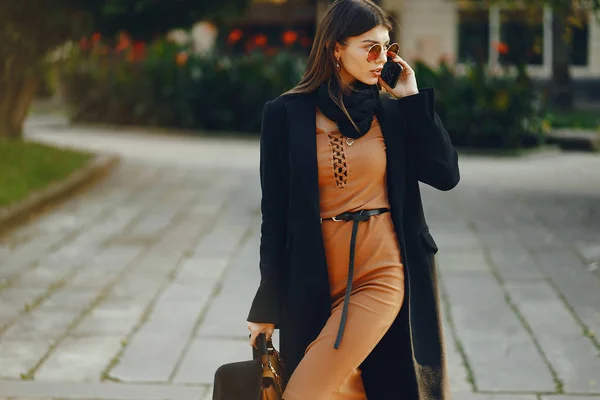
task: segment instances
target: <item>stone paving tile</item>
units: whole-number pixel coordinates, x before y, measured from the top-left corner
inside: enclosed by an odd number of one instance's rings
[[[166,289],[158,300],[148,319],[136,333],[128,344],[116,367],[110,371],[110,376],[121,380],[137,382],[163,382],[168,380],[183,352],[191,336],[198,319],[209,299],[212,289],[212,283],[204,287],[198,285],[192,286],[187,286],[172,282]]]
[[[466,272],[470,271],[475,272],[491,272],[491,268],[484,252],[480,250],[475,250],[463,249],[457,250],[453,249],[444,252],[436,256],[438,265],[446,271],[461,271]],[[443,235],[436,235],[436,239],[441,236],[443,241]]]
[[[116,301],[104,301],[88,313],[83,319],[71,332],[71,336],[115,336],[125,338],[133,329],[138,323],[142,317],[145,307],[144,305],[132,303],[128,301]]]
[[[152,209],[147,210],[147,213],[125,232],[120,236],[126,241],[133,240],[154,239],[159,233],[163,231],[172,223],[173,219],[180,209],[176,204],[173,204],[173,208],[165,209],[164,206],[156,206]]]
[[[111,282],[124,269],[139,255],[143,248],[138,246],[129,246],[111,245],[98,254],[94,259],[89,261],[84,267],[80,269],[73,279],[69,280],[68,287],[77,288],[101,289]]]
[[[535,254],[537,261],[560,292],[568,304],[579,318],[591,331],[595,333],[596,337],[600,337],[600,282],[583,264],[581,260],[574,255],[566,247],[559,247],[537,252]]]
[[[16,318],[20,315],[20,311],[19,309],[7,308],[0,308],[0,331],[4,329],[9,326],[9,324],[16,320]]]
[[[19,288],[32,288],[39,287],[47,289],[53,285],[61,282],[68,278],[69,276],[76,267],[76,265],[63,264],[63,266],[57,267],[40,267],[24,272],[19,278],[13,286]]]
[[[35,341],[40,340],[47,341],[58,337],[67,330],[67,329],[79,315],[78,310],[67,310],[69,309],[51,311],[38,309],[22,316],[4,332],[1,338],[8,341],[29,340]]]
[[[44,215],[35,224],[29,225],[12,236],[13,240],[22,235],[32,235],[31,239],[20,245],[3,261],[3,268],[0,273],[4,276],[9,276],[22,271],[24,267],[30,264],[42,255],[47,254],[43,259],[52,258],[52,251],[59,252],[66,248],[77,249],[80,255],[85,244],[83,238],[91,232],[83,229],[87,224],[91,224],[95,219],[102,216],[110,207],[111,203],[105,203],[98,207],[82,208],[79,213],[69,212],[67,206],[58,209],[52,214]],[[83,234],[73,242],[66,240],[78,231]],[[97,230],[103,225],[100,223],[95,225],[90,225]],[[84,201],[77,197],[77,201]],[[27,232],[28,228],[31,232]]]
[[[594,396],[584,396],[576,395],[572,396],[556,395],[544,395],[546,396],[541,396],[541,400],[600,400],[600,395]]]
[[[43,255],[46,254],[51,253],[52,248],[57,246],[66,239],[63,236],[49,235],[47,236],[38,236],[22,245],[15,248],[5,259],[2,264],[3,268],[0,271],[0,278],[12,278],[22,272],[29,267]]]
[[[102,337],[68,337],[54,350],[50,356],[35,373],[35,379],[45,381],[53,380],[64,381],[99,381],[104,370],[109,364],[113,357],[116,356],[121,347],[121,337],[100,336]]]
[[[116,400],[197,400],[206,395],[206,386],[197,387],[177,385],[113,383],[109,382],[97,383],[46,381],[4,381],[0,387],[0,395],[11,398],[29,397],[33,398],[40,397],[57,399]]]
[[[164,277],[165,273],[154,273],[158,276],[154,277],[148,274],[142,273],[135,269],[131,271],[111,288],[107,295],[115,299],[128,299],[148,303],[151,299],[155,297],[163,282],[161,280],[155,279],[159,276]],[[169,260],[171,263],[173,260]]]
[[[55,292],[43,301],[39,308],[41,310],[68,310],[83,311],[89,307],[99,294],[99,291],[89,290],[81,288],[74,288],[67,285],[64,287],[60,288],[60,290]]]
[[[188,258],[182,261],[182,263],[177,272],[176,279],[181,281],[190,282],[202,281],[209,279],[219,280],[223,274],[225,269],[228,265],[229,259],[224,257],[220,258],[205,258],[196,257],[192,258]]]
[[[449,301],[452,305],[452,317],[474,375],[477,390],[490,391],[555,391],[554,382],[549,370],[537,350],[531,338],[507,304],[497,282],[490,274],[484,273],[475,274],[471,272],[461,274],[443,271],[443,278]]]
[[[187,384],[211,384],[214,379],[214,373],[219,366],[226,363],[249,360],[252,360],[252,350],[247,340],[211,339],[206,339],[202,338],[194,341],[186,355],[174,379],[174,383]],[[211,357],[206,356],[211,353]]]
[[[19,379],[22,374],[26,374],[32,368],[33,368],[45,353],[50,345],[50,341],[42,341],[20,340],[16,341],[0,340],[0,378],[6,378]],[[0,387],[6,385],[3,381]],[[1,392],[0,395],[6,394]]]
[[[245,234],[245,229],[234,229],[233,231],[231,226],[224,224],[220,224],[207,236],[203,238],[199,245],[194,250],[194,254],[196,257],[217,258],[223,257],[233,253]]]
[[[438,246],[442,246],[445,250],[450,252],[472,250],[480,250],[480,243],[478,237],[467,231],[446,231],[442,229],[436,230],[432,234],[434,237]]]
[[[539,398],[535,395],[522,395],[500,394],[486,394],[476,393],[462,392],[453,393],[453,399],[458,400],[536,400]]]
[[[446,303],[442,301],[441,306],[442,319],[445,336],[447,359],[447,367],[450,383],[450,387],[455,391],[462,391],[467,392],[473,389],[468,380],[468,373],[465,367],[463,358],[459,351],[455,342],[457,339],[449,324],[449,313],[447,309]]]
[[[204,398],[201,399],[203,400],[213,400],[213,392],[214,388],[213,385],[210,385],[207,389],[206,394]]]
[[[190,207],[181,212],[185,215],[178,217],[185,219],[180,219],[175,226],[173,226],[167,231],[162,234],[157,242],[152,245],[153,251],[159,252],[184,252],[191,251],[198,238],[214,220],[217,216],[213,216],[202,221],[200,221],[190,216]]]
[[[33,288],[10,287],[0,291],[0,303],[2,306],[0,310],[10,310],[10,315],[24,311],[28,306],[35,303],[46,294],[47,290],[46,288],[37,287]]]
[[[543,279],[545,276],[542,270],[540,269],[531,253],[518,242],[515,242],[509,253],[503,250],[492,247],[489,248],[489,256],[496,270],[503,280],[508,281],[514,280],[518,281],[520,280]]]
[[[258,265],[258,255],[257,250],[259,242],[259,237],[255,232],[244,244],[237,254],[231,261],[230,269],[218,293],[211,303],[210,307],[201,324],[198,335],[205,337],[222,338],[236,338],[241,339],[246,338],[248,333],[246,320],[250,304],[254,295],[259,282]]]
[[[117,365],[109,372],[109,376],[114,379],[127,382],[166,382],[171,375],[178,361],[187,342],[187,337],[178,336],[170,332],[168,333],[153,333],[137,334],[121,356]]]
[[[543,280],[542,282],[514,282],[507,285],[507,289],[512,299],[532,330],[544,353],[550,362],[564,386],[565,392],[586,393],[600,393],[600,351],[595,347],[590,339],[582,335],[582,331],[573,317],[551,287]]]

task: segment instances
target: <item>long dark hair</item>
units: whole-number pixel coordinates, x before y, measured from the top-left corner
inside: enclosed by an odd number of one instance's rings
[[[314,91],[331,78],[336,80],[338,88],[342,87],[340,72],[336,69],[335,48],[336,43],[343,43],[347,38],[361,35],[380,25],[392,30],[393,26],[388,14],[371,0],[335,0],[327,10],[317,29],[313,46],[309,55],[306,70],[299,83],[293,89],[283,94],[310,93]],[[333,101],[341,108],[352,122],[351,118],[343,102],[343,92],[334,93],[329,84],[329,94]]]

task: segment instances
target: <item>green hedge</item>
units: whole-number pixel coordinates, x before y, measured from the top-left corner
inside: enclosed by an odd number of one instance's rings
[[[421,62],[416,62],[414,67],[420,87],[433,86],[436,91],[436,108],[456,146],[484,148],[526,148],[543,144],[545,135],[549,127],[544,118],[541,99],[535,90],[531,81],[523,69],[512,72],[506,69],[492,73],[482,65],[469,65],[462,75],[443,62],[436,68],[431,68]]]
[[[592,109],[557,110],[549,110],[546,115],[546,119],[553,128],[572,128],[581,129],[600,130],[600,111],[592,108]]]
[[[260,131],[261,114],[264,103],[295,85],[304,70],[304,58],[286,53],[270,55],[258,52],[246,55],[235,56],[214,53],[200,57],[182,47],[166,41],[157,41],[147,47],[141,43],[134,43],[119,52],[98,43],[91,49],[76,48],[61,69],[62,92],[68,106],[70,116],[77,121],[93,121],[123,124],[153,125],[197,129],[223,130],[253,132]]]
[[[263,52],[255,52],[245,55],[229,55],[214,53],[200,57],[171,42],[159,41],[150,44],[132,43],[124,36],[112,47],[97,41],[84,41],[85,46],[77,46],[61,70],[62,91],[74,120],[124,124],[155,125],[185,128],[253,132],[260,131],[261,113],[264,103],[290,88],[299,80],[305,66],[305,56],[284,52],[268,55]],[[530,80],[522,69],[512,73],[507,70],[492,73],[481,65],[468,66],[466,73],[459,74],[444,63],[432,69],[420,61],[413,64],[420,87],[434,87],[436,91],[436,107],[456,146],[486,148],[525,148],[542,144],[548,127],[542,116],[541,103]]]

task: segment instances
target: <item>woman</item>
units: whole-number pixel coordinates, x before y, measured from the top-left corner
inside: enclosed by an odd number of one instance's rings
[[[396,54],[394,58],[404,69],[394,89],[381,80],[381,70],[386,61],[391,25],[387,15],[370,0],[336,0],[327,11],[318,29],[305,74],[296,88],[265,105],[261,137],[261,160],[262,214],[260,256],[261,281],[247,319],[251,346],[261,331],[270,337],[276,328],[280,329],[280,351],[291,376],[282,398],[286,400],[391,400],[450,400],[445,367],[445,354],[433,255],[438,250],[424,219],[418,181],[448,191],[459,183],[457,154],[434,109],[433,91],[418,89],[413,69]],[[380,87],[388,93],[380,97]]]

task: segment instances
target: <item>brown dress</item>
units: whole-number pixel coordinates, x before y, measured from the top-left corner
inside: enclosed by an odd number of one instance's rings
[[[323,220],[322,227],[332,299],[331,314],[320,334],[307,348],[304,356],[289,380],[283,400],[367,400],[359,367],[389,328],[400,310],[404,297],[404,270],[390,212],[370,217],[368,221],[359,223],[356,245],[354,275],[347,319],[340,347],[335,350],[334,345],[340,323],[348,273],[352,221]],[[378,122],[375,118],[367,134],[353,141],[341,135],[339,131],[326,132],[317,128],[317,154],[318,160],[321,218],[329,218],[348,211],[390,207],[387,196],[385,143]]]

